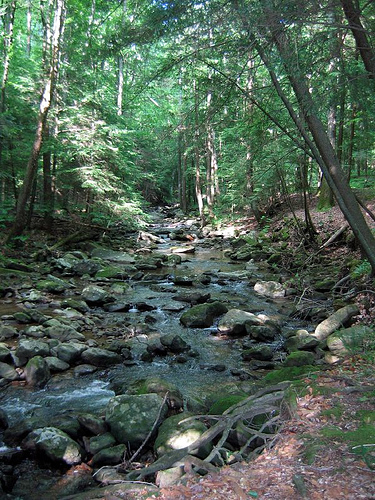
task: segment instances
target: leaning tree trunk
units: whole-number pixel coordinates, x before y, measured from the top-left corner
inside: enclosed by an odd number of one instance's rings
[[[293,64],[291,57],[293,52],[285,33],[278,22],[274,12],[270,12],[265,9],[265,19],[284,66],[303,115],[323,162],[321,167],[325,176],[346,219],[371,265],[373,273],[375,273],[375,239],[365,220],[355,196],[348,183],[344,172],[339,162],[326,131],[315,110],[315,105],[307,85],[302,76],[298,74],[297,65]]]
[[[63,26],[64,6],[64,0],[56,0],[52,38],[51,41],[51,55],[49,72],[44,87],[40,104],[35,136],[27,166],[23,184],[17,200],[17,210],[15,220],[6,240],[8,242],[13,238],[22,234],[26,227],[27,219],[26,207],[29,200],[37,170],[48,114],[51,106],[58,70],[59,52],[61,35]]]

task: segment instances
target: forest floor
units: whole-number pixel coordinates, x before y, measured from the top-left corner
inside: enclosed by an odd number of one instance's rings
[[[292,417],[284,423],[275,442],[255,460],[249,463],[240,463],[222,468],[218,473],[200,477],[191,473],[184,484],[161,490],[160,500],[239,500],[252,498],[274,500],[292,500],[305,499],[314,500],[359,499],[375,500],[375,351],[372,356],[353,355],[340,364],[305,377],[296,390],[296,407]],[[329,211],[321,212],[311,208],[311,217],[322,241],[326,241],[346,223],[339,208],[335,207]],[[344,260],[351,252],[359,258],[358,252],[342,244],[335,244],[326,249],[322,257],[334,263],[339,270]],[[365,311],[361,304],[363,297],[359,293],[355,298],[362,311],[362,321],[372,324],[375,316],[374,295],[367,296],[366,300],[371,302]],[[287,208],[270,221],[269,232],[277,230],[285,219],[292,218],[292,214]],[[304,221],[303,210],[295,208],[295,215]],[[375,222],[366,215],[369,225],[375,229]],[[375,208],[375,203],[371,202],[366,204],[372,212]],[[244,227],[251,226],[251,221],[244,220]],[[296,245],[296,241],[290,240],[290,246]]]

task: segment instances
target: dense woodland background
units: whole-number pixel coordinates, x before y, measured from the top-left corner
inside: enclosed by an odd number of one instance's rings
[[[375,270],[374,239],[363,220],[349,185],[373,195],[374,176],[375,96],[374,2],[362,0],[326,0],[301,3],[295,0],[165,0],[69,0],[1,0],[0,193],[0,221],[3,228],[11,228],[7,239],[22,238],[33,214],[43,218],[45,229],[51,229],[54,217],[78,216],[90,223],[107,225],[121,219],[139,225],[148,204],[179,203],[184,212],[198,211],[203,225],[251,213],[262,223],[280,201],[297,192],[304,202],[307,233],[315,234],[308,213],[308,198],[318,193],[321,210],[334,204],[333,194]]]

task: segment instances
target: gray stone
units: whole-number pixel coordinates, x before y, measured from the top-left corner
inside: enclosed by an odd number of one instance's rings
[[[9,364],[2,362],[0,362],[0,378],[4,379],[8,381],[20,380],[20,376],[19,374],[14,367]]]
[[[122,263],[132,264],[136,261],[134,257],[128,253],[119,251],[114,251],[109,249],[103,248],[95,248],[91,253],[92,257],[97,257],[108,261]]]
[[[373,330],[369,327],[361,325],[356,325],[352,327],[340,330],[328,336],[326,340],[328,348],[333,355],[341,358],[350,354],[354,354],[362,350],[364,339],[368,336],[372,334]]]
[[[351,304],[339,309],[334,313],[322,322],[316,327],[315,331],[312,335],[316,337],[320,341],[324,340],[331,334],[337,330],[341,328],[347,324],[351,318],[359,313],[359,309],[357,305]]]
[[[71,308],[76,310],[82,313],[85,313],[89,311],[89,308],[86,302],[82,300],[73,298],[66,298],[68,299],[64,299],[61,303],[61,307],[64,308]]]
[[[43,357],[39,356],[35,356],[29,360],[24,370],[25,375],[27,383],[32,386],[41,388],[44,387],[50,378],[50,370],[48,364]]]
[[[72,465],[80,463],[82,460],[83,451],[79,445],[63,431],[54,427],[46,427],[32,431],[23,441],[21,445],[23,449],[38,451],[54,462],[62,462],[68,465]]]
[[[11,361],[11,354],[10,350],[6,344],[0,343],[0,362],[6,362]]]
[[[213,325],[215,319],[221,315],[227,312],[227,307],[220,302],[216,301],[217,302],[201,304],[192,307],[181,315],[180,321],[183,325],[187,327],[198,328],[203,328],[208,327]]]
[[[71,326],[62,325],[60,322],[57,326],[50,326],[45,329],[45,335],[53,339],[57,339],[62,342],[73,341],[71,340],[84,341],[86,337],[81,333],[79,333],[76,329]]]
[[[146,394],[142,395],[122,395],[113,397],[108,403],[106,411],[106,420],[110,427],[111,432],[118,442],[126,444],[127,442],[132,448],[141,445],[154,427],[155,423],[160,413],[160,420],[163,420],[167,411],[166,405],[160,410],[163,402],[162,398],[155,394]]]
[[[62,293],[68,289],[71,288],[71,284],[62,280],[52,277],[49,279],[39,281],[36,285],[36,288],[41,291],[46,292],[57,294],[61,294]]]
[[[245,324],[246,331],[253,339],[259,342],[266,342],[274,340],[275,338],[280,332],[278,325],[273,324],[257,325],[253,325],[249,323]]]
[[[184,253],[182,254],[191,253],[195,253],[195,247],[191,245],[187,245],[189,246],[184,246],[172,247],[170,251],[174,254]]]
[[[95,415],[90,414],[86,413],[87,414],[82,414],[78,415],[78,420],[82,427],[88,431],[93,434],[102,434],[108,431],[108,426],[102,418]]]
[[[83,299],[88,303],[91,304],[99,305],[105,303],[108,298],[108,293],[102,288],[98,286],[94,285],[89,285],[83,289],[82,294]]]
[[[9,426],[8,418],[5,412],[5,411],[0,408],[0,430],[4,430],[8,428]]]
[[[267,361],[272,360],[273,356],[273,352],[270,346],[264,345],[259,345],[245,350],[242,354],[242,358],[246,361],[252,359]]]
[[[147,394],[154,393],[158,395],[163,399],[168,392],[167,402],[169,407],[175,410],[180,410],[183,406],[183,396],[182,394],[176,385],[161,378],[157,377],[148,377],[150,378],[136,380],[130,385],[125,381],[126,389],[127,394]],[[121,389],[121,391],[114,389],[117,394],[126,392]]]
[[[288,355],[283,364],[283,366],[288,367],[296,367],[308,365],[314,365],[315,363],[315,358],[314,354],[308,351],[295,351]]]
[[[121,363],[122,359],[120,355],[111,351],[104,349],[96,348],[92,347],[94,348],[89,348],[84,351],[81,356],[83,362],[96,366],[100,366],[104,367],[113,365],[114,364]]]
[[[263,296],[270,298],[281,298],[285,297],[285,290],[282,284],[274,281],[258,281],[254,286],[254,291]]]
[[[25,336],[34,338],[39,339],[43,338],[45,335],[45,330],[43,326],[39,325],[33,325],[28,327],[24,330],[24,334]]]
[[[287,339],[285,343],[285,347],[288,352],[291,352],[299,350],[311,350],[319,345],[319,340],[315,337],[311,335],[306,331],[302,330],[298,330],[295,335],[291,336]]]
[[[106,448],[108,448],[112,446],[116,443],[116,441],[112,434],[108,432],[105,433],[97,436],[95,436],[91,437],[88,442],[88,451],[93,455]]]
[[[170,334],[164,335],[160,337],[160,342],[163,346],[167,347],[168,350],[174,353],[180,353],[189,350],[190,346],[178,335],[172,333]]]
[[[80,276],[87,275],[93,276],[100,269],[100,265],[97,261],[93,260],[80,260],[74,264],[72,268],[72,271],[76,274]]]
[[[243,335],[247,333],[246,329],[246,325],[260,325],[264,322],[252,313],[245,311],[237,309],[230,309],[224,316],[220,321],[218,327],[219,332],[224,333],[230,335]]]
[[[10,339],[15,337],[18,335],[18,331],[14,328],[6,325],[2,326],[0,326],[0,341],[2,341]]]
[[[126,444],[120,444],[115,446],[103,449],[94,455],[92,459],[92,466],[95,467],[106,465],[113,465],[122,463],[124,460],[124,455],[127,449]]]
[[[49,356],[45,358],[44,358],[48,365],[49,369],[51,373],[57,373],[65,371],[69,369],[70,365],[66,362],[54,356]]]
[[[86,364],[80,364],[74,368],[74,376],[78,378],[84,376],[89,375],[97,371],[97,367],[92,365]]]
[[[57,346],[54,351],[59,359],[71,365],[75,363],[80,359],[81,355],[87,348],[86,344],[70,342],[72,343],[62,343]]]
[[[40,356],[44,357],[50,355],[50,349],[49,344],[40,340],[21,339],[17,348],[15,352],[16,357],[17,357],[22,365],[26,363],[27,361],[35,356]]]

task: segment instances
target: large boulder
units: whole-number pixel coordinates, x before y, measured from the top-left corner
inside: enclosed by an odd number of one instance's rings
[[[80,463],[82,460],[83,451],[79,445],[63,431],[54,427],[47,427],[33,430],[23,441],[21,445],[22,449],[32,450],[38,452],[54,462],[62,462],[68,465],[72,465]]]
[[[299,367],[309,365],[314,365],[315,361],[315,357],[314,354],[308,351],[295,351],[288,355],[283,364],[284,367]]]
[[[60,323],[55,326],[48,326],[45,330],[45,335],[52,339],[56,339],[62,342],[66,342],[75,340],[78,341],[85,341],[85,336],[81,333],[71,326],[65,325]]]
[[[122,362],[122,357],[118,354],[114,352],[104,349],[92,347],[87,349],[82,353],[81,357],[83,362],[95,366],[105,367]]]
[[[219,332],[224,333],[230,335],[243,335],[247,333],[246,327],[251,325],[253,326],[262,325],[263,321],[254,314],[249,312],[237,309],[230,309],[224,316],[220,321],[218,327]]]
[[[89,259],[81,260],[74,264],[72,269],[74,273],[80,276],[87,275],[93,276],[99,270],[101,266],[100,265],[97,261]]]
[[[330,352],[335,356],[341,358],[357,352],[363,348],[363,342],[365,337],[372,334],[373,330],[369,327],[361,325],[355,325],[355,326],[337,331],[327,337],[327,346]]]
[[[272,360],[273,356],[273,351],[270,346],[266,345],[258,345],[245,350],[242,353],[242,357],[245,361],[253,359],[264,361],[267,361]]]
[[[32,386],[41,388],[44,387],[50,378],[50,372],[49,365],[43,357],[39,356],[35,356],[29,360],[24,370],[27,383]]]
[[[254,286],[254,291],[263,296],[274,299],[281,298],[285,297],[285,290],[282,284],[274,281],[258,281]]]
[[[216,301],[216,302],[200,304],[192,307],[188,310],[183,313],[179,321],[186,327],[199,328],[211,327],[215,319],[228,311],[227,307],[220,302]]]
[[[18,334],[17,330],[14,328],[7,325],[4,325],[0,326],[0,341],[8,340],[9,339],[16,337]]]
[[[160,427],[158,433],[154,446],[155,451],[159,457],[171,451],[184,448],[190,445],[200,438],[207,429],[204,423],[197,419],[190,419],[194,414],[186,413],[184,412],[170,417],[165,420]],[[204,458],[205,458],[211,450],[212,446],[207,446],[207,445],[191,453]]]
[[[190,349],[190,346],[178,335],[172,333],[170,334],[164,335],[160,337],[160,343],[164,346],[170,351],[174,353],[180,353],[186,351]]]
[[[71,365],[75,363],[80,359],[81,355],[87,348],[86,344],[75,342],[68,342],[66,343],[61,343],[55,348],[53,350],[57,357],[62,361]]]
[[[11,361],[11,352],[7,345],[3,343],[0,343],[0,362],[4,362]]]
[[[146,379],[139,379],[135,381],[130,385],[126,383],[128,394],[147,394],[154,393],[164,398],[167,393],[167,402],[169,407],[179,411],[183,406],[183,396],[177,386],[170,382],[158,377],[150,377]],[[114,388],[115,392],[117,392],[115,386]]]
[[[19,380],[20,376],[16,369],[8,363],[0,362],[0,379],[5,379],[3,380],[10,381]]]
[[[165,404],[162,409],[163,399],[156,394],[145,394],[143,395],[122,395],[113,397],[109,402],[106,409],[106,421],[110,427],[110,431],[119,443],[128,443],[132,447],[140,446],[152,430],[154,429],[155,423],[158,419],[162,421],[167,413],[167,407]]]
[[[305,330],[297,330],[294,335],[288,337],[284,345],[287,351],[291,352],[299,350],[311,350],[319,345],[319,341],[315,336],[311,335]]]
[[[316,327],[315,331],[312,335],[320,341],[324,340],[331,334],[337,330],[341,328],[347,324],[351,318],[359,313],[359,309],[357,305],[353,304],[342,307],[322,322]]]
[[[89,304],[96,305],[100,305],[107,301],[108,297],[108,295],[107,291],[100,287],[95,285],[89,285],[82,290],[82,298]]]

